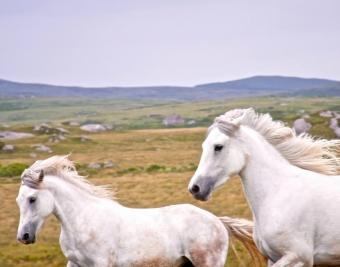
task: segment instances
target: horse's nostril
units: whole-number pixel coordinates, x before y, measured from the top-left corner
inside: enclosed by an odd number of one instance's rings
[[[192,190],[193,193],[199,193],[200,189],[200,187],[196,185],[193,185]]]
[[[29,238],[29,233],[25,233],[23,236],[22,240],[27,241]]]

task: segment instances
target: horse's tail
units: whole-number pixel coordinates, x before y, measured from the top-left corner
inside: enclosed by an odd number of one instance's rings
[[[259,251],[254,242],[253,237],[253,222],[245,219],[235,218],[231,218],[226,216],[224,217],[218,217],[222,222],[226,228],[231,239],[235,239],[243,244],[250,254],[253,260],[255,266],[258,266],[262,261],[267,262],[267,258]],[[232,242],[230,242],[233,249],[238,259],[242,262]]]

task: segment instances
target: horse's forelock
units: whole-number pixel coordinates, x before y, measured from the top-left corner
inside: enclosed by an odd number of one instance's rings
[[[225,113],[224,115],[219,116],[215,118],[214,123],[214,124],[209,127],[207,133],[208,136],[209,134],[213,128],[217,127],[221,132],[227,135],[231,135],[235,133],[235,131],[239,129],[240,122],[236,123],[234,122],[242,116],[250,114],[255,112],[251,109],[236,109]]]
[[[39,173],[37,173],[30,168],[24,171],[21,177],[22,181],[22,185],[23,184],[31,188],[36,189],[41,189],[42,187],[42,185],[40,181],[39,180]]]

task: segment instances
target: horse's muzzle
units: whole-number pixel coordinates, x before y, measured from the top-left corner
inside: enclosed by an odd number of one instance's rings
[[[201,178],[202,179],[197,179],[197,182],[193,184],[188,187],[189,192],[192,194],[195,199],[202,201],[206,201],[210,199],[211,197],[211,192],[210,187],[205,180]]]
[[[19,241],[26,245],[30,244],[34,244],[36,241],[35,233],[34,235],[31,235],[27,232],[22,235],[23,236],[18,237],[18,241]]]

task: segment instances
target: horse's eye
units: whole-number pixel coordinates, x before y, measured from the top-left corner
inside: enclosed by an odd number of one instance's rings
[[[222,150],[223,148],[223,146],[221,145],[215,145],[214,150],[216,152],[218,152]]]
[[[32,197],[30,198],[29,199],[29,203],[31,204],[35,202],[36,201],[36,197]]]

